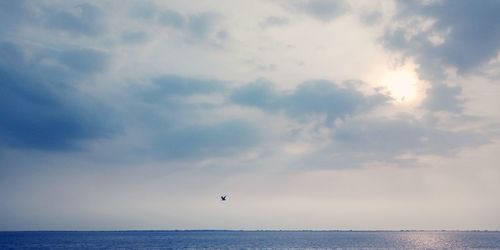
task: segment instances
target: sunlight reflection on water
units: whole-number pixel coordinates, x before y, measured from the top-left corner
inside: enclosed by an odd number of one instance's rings
[[[404,246],[410,246],[415,248],[424,249],[448,249],[453,248],[460,247],[458,243],[460,237],[457,237],[456,234],[450,233],[442,233],[420,232],[412,232],[410,233],[406,233],[396,234],[395,237],[399,238],[398,241],[402,242]]]

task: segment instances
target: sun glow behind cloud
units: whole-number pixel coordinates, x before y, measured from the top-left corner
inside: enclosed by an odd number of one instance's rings
[[[408,67],[403,67],[401,68],[385,72],[376,83],[385,90],[394,99],[395,103],[413,104],[418,102],[423,96],[423,90],[424,84],[418,77],[415,71]]]

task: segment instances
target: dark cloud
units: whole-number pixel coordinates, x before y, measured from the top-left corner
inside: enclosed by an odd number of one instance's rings
[[[143,134],[131,135],[143,138],[146,142],[138,150],[133,144],[120,149],[134,157],[155,157],[173,159],[197,159],[235,153],[253,146],[260,140],[259,132],[252,124],[236,117],[215,121],[202,121],[212,111],[209,106],[190,101],[188,97],[194,95],[204,95],[225,92],[224,84],[218,81],[169,75],[153,77],[151,81],[131,88],[114,97],[122,100],[120,107],[108,108],[99,101],[88,96],[79,91],[76,85],[94,73],[107,70],[110,60],[107,52],[83,47],[76,48],[64,43],[58,48],[28,45],[20,43],[1,42],[0,47],[0,147],[54,151],[83,149],[84,143],[95,139],[106,138],[124,133],[120,128],[130,126],[140,128]],[[82,13],[74,13],[75,10],[51,11],[57,15],[46,20],[51,29],[81,33],[85,35],[95,34],[98,30],[90,27],[94,24],[77,18],[91,17],[92,10],[87,9],[88,6],[80,6]],[[207,32],[212,32],[212,21],[214,17],[210,14],[184,16],[185,23],[179,27],[186,29],[194,36],[208,36]],[[66,18],[71,22],[62,26],[56,25],[55,21]],[[106,102],[115,103],[112,98]]]
[[[10,57],[1,57],[0,62],[0,135],[2,146],[8,146],[22,148],[28,148],[44,150],[67,150],[79,148],[79,144],[82,140],[95,138],[106,137],[111,134],[111,130],[100,118],[105,109],[94,102],[89,98],[77,93],[68,83],[64,73],[59,75],[57,69],[44,67],[26,56],[23,49],[15,45],[3,42],[0,46],[0,55],[6,55]],[[12,64],[11,58],[15,60]]]
[[[340,87],[329,81],[312,81],[301,84],[291,92],[281,92],[276,90],[272,84],[266,81],[261,80],[254,82],[233,91],[231,98],[234,102],[243,105],[256,107],[266,111],[273,112],[283,111],[292,118],[303,119],[316,115],[325,115],[329,122],[333,121],[337,118],[341,118],[361,112],[366,111],[383,104],[389,100],[387,96],[378,94],[372,95],[365,95],[351,86],[344,87]]]
[[[385,44],[388,48],[400,50],[417,58],[421,64],[430,63],[434,66],[441,64],[452,66],[463,72],[475,67],[495,57],[500,47],[500,17],[497,13],[500,9],[500,2],[488,0],[479,2],[464,0],[456,0],[452,1],[438,1],[428,4],[424,4],[418,1],[398,1],[398,11],[394,20],[396,24],[406,24],[392,30],[388,30],[384,37]],[[419,31],[415,34],[409,36],[408,32],[414,32],[417,26],[427,21],[435,22],[427,28]],[[432,34],[442,36],[442,43],[434,43],[431,38]]]
[[[331,21],[344,14],[350,9],[348,3],[342,0],[299,0],[292,3],[293,6],[297,11],[302,12],[315,18],[322,21],[326,22]]]
[[[399,1],[397,5],[397,12],[393,20],[394,26],[387,30],[382,40],[385,46],[390,49],[403,52],[407,56],[414,57],[419,65],[420,77],[429,81],[435,86],[430,89],[426,106],[432,109],[445,110],[456,112],[461,111],[461,101],[455,97],[461,93],[461,88],[448,89],[443,85],[445,66],[455,67],[459,73],[465,73],[496,57],[500,46],[500,20],[500,2],[487,0],[479,2],[464,0],[445,1],[427,3],[420,1]]]
[[[60,52],[48,50],[38,51],[29,57],[23,48],[11,43],[1,43],[0,54],[2,58],[0,62],[0,132],[1,146],[8,147],[44,150],[73,150],[82,148],[82,142],[95,139],[109,137],[117,133],[123,125],[141,128],[142,134],[134,135],[145,138],[146,144],[139,149],[134,149],[133,145],[125,150],[130,157],[153,157],[173,159],[197,159],[235,153],[253,146],[260,141],[259,131],[251,124],[235,117],[219,121],[203,122],[201,118],[211,111],[209,107],[186,101],[187,96],[220,93],[226,91],[221,82],[213,80],[208,80],[170,75],[165,75],[153,78],[149,83],[129,89],[119,98],[126,101],[121,103],[121,107],[113,110],[99,104],[100,102],[82,94],[74,86],[74,80],[107,67],[106,54],[88,49],[69,50]],[[49,66],[39,63],[49,59],[58,62]]]
[[[235,116],[218,121],[205,121],[213,112],[218,112],[211,105],[199,104],[196,100],[188,101],[188,97],[194,95],[223,94],[226,90],[220,81],[169,75],[162,75],[154,78],[148,83],[140,87],[132,87],[123,98],[127,100],[122,118],[123,122],[140,128],[147,143],[139,150],[139,157],[146,156],[167,159],[197,159],[237,153],[255,146],[262,141],[261,133],[256,125]],[[130,154],[137,154],[138,152],[130,152]]]

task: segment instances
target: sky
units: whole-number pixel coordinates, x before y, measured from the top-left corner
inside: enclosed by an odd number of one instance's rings
[[[500,14],[500,0],[455,0],[395,1],[272,0],[66,1],[60,0],[20,1],[0,0],[0,230],[251,229],[305,229],[378,230],[421,229],[500,230]],[[227,202],[220,201],[220,195],[227,195]]]

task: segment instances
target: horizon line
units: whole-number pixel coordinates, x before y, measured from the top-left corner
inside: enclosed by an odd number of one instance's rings
[[[457,229],[351,229],[282,229],[111,229],[109,230],[0,230],[0,233],[19,232],[500,232],[500,229],[491,230],[487,229],[463,229],[465,230]]]

